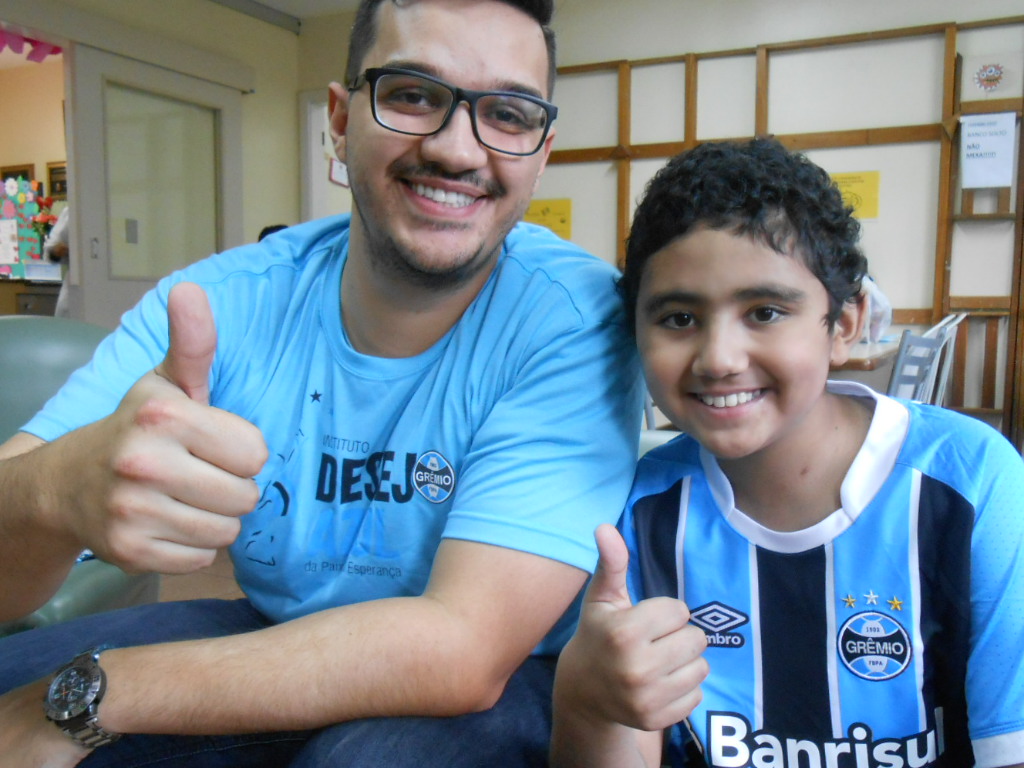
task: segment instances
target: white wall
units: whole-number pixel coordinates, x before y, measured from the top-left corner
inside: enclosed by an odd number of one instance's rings
[[[276,222],[293,223],[299,219],[299,155],[297,98],[298,84],[299,40],[294,34],[205,0],[56,0],[61,4],[94,14],[192,47],[215,52],[250,66],[255,74],[254,92],[243,97],[243,175],[236,188],[229,193],[242,196],[243,226],[246,238],[254,241],[263,225]]]
[[[60,56],[48,58],[40,64],[29,63],[25,66],[0,70],[0,93],[2,97],[2,118],[0,122],[0,166],[18,165],[26,163],[34,163],[37,180],[47,182],[47,163],[66,160],[62,105],[64,88],[63,65]]]
[[[752,48],[756,45],[972,20],[1020,17],[1019,0],[986,0],[968,5],[946,0],[867,0],[858,4],[815,0],[672,0],[560,0],[555,24],[562,66]],[[768,132],[782,135],[895,126],[936,125],[942,121],[944,38],[939,34],[770,54]],[[862,221],[862,243],[874,276],[898,309],[924,309],[932,306],[939,189],[939,142],[928,142],[808,151],[808,156],[831,173],[876,171],[880,173],[879,217]],[[616,177],[610,162],[550,166],[537,194],[541,198],[573,198],[573,240],[611,262],[616,258]],[[751,53],[701,61],[698,71],[697,137],[703,139],[753,135],[757,61]],[[562,76],[554,94],[560,108],[555,149],[606,147],[617,145],[617,74],[612,70]],[[673,63],[632,69],[631,143],[677,142],[683,139],[684,63]],[[1008,295],[1012,263],[1011,221],[1004,228],[955,226],[952,294],[974,296]],[[1024,42],[1019,24],[1009,28],[961,31],[956,41],[963,56],[1011,51],[1006,62],[1019,70]],[[630,201],[634,204],[664,158],[631,162]],[[1000,98],[1021,97],[1019,79],[1009,92],[998,93]],[[964,84],[964,99],[984,97]]]
[[[763,44],[945,22],[954,22],[1020,16],[1023,11],[1019,0],[856,0],[653,0],[556,0],[556,15],[553,25],[558,35],[559,60],[562,65],[617,59],[632,59],[692,52],[725,50]]]

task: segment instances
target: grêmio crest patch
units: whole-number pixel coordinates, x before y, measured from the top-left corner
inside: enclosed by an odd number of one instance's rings
[[[859,613],[849,618],[839,630],[838,652],[846,668],[855,675],[868,681],[883,681],[896,677],[908,667],[912,656],[912,649],[908,633],[898,621],[883,613],[869,611]]]
[[[436,504],[445,502],[455,490],[456,482],[456,477],[454,469],[450,462],[437,451],[431,450],[418,457],[413,474],[413,482],[418,492],[429,501]]]

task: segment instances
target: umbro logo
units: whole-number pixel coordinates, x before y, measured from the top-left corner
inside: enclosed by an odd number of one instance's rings
[[[743,635],[731,631],[748,623],[748,616],[720,602],[714,601],[693,610],[691,614],[691,622],[705,631],[709,646],[736,647],[742,647],[745,642]]]

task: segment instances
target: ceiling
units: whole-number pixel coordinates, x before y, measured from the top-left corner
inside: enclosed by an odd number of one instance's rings
[[[359,0],[257,0],[262,4],[297,18],[304,19],[315,16],[355,10],[358,5]]]
[[[317,16],[349,11],[354,11],[358,5],[359,0],[244,0],[239,5],[263,5],[300,20],[305,20]],[[24,54],[15,54],[6,47],[0,51],[0,69],[22,66],[28,64]]]

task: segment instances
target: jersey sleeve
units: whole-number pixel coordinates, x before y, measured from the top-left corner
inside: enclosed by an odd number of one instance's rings
[[[1024,482],[1024,463],[1011,445],[1000,436],[993,434],[986,444],[984,453],[971,462],[981,476],[971,549],[972,619],[970,658],[968,662],[967,691],[970,730],[977,767],[992,768],[1024,762],[1024,655],[1020,652],[1024,641]]]

